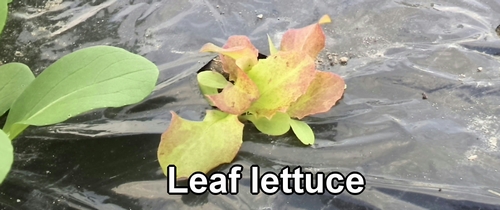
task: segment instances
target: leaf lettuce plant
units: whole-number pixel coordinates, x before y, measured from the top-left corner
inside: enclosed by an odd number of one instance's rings
[[[231,36],[222,48],[210,43],[203,46],[200,52],[208,52],[219,53],[223,71],[202,71],[197,76],[199,85],[209,104],[218,108],[218,110],[209,110],[202,122],[191,121],[183,119],[173,112],[170,126],[162,135],[157,156],[164,173],[168,176],[167,167],[174,164],[177,168],[176,179],[186,179],[193,173],[198,171],[206,173],[221,164],[231,162],[241,147],[242,141],[244,121],[251,121],[259,131],[269,135],[281,135],[287,133],[291,128],[301,142],[306,145],[314,144],[314,133],[307,123],[300,120],[307,116],[329,111],[342,96],[346,86],[344,80],[337,74],[317,70],[315,64],[316,57],[325,46],[325,36],[320,24],[332,22],[326,14],[317,23],[298,29],[290,29],[283,36],[278,50],[269,38],[270,55],[264,59],[258,59],[258,51],[246,36]]]

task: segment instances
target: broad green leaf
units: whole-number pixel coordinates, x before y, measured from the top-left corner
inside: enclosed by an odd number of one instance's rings
[[[10,170],[11,166],[13,162],[13,158],[14,156],[12,142],[2,130],[0,130],[0,185],[6,177]]]
[[[277,49],[271,39],[269,35],[266,36],[268,36],[268,40],[270,53],[272,55],[276,54],[278,50]]]
[[[13,104],[7,119],[4,130],[12,140],[15,137],[29,125],[41,126],[61,122],[71,117],[94,109],[108,107],[118,107],[139,102],[151,93],[156,83],[159,72],[155,64],[143,57],[119,48],[107,46],[95,46],[76,51],[63,57],[44,70],[24,91]]]
[[[221,93],[213,95],[207,95],[211,102],[222,111],[231,114],[235,115],[239,115],[245,113],[249,109],[253,102],[257,100],[259,96],[259,91],[256,85],[248,76],[242,69],[236,68],[236,73],[235,84],[228,83]]]
[[[8,14],[8,3],[10,3],[10,1],[8,0],[0,0],[0,35],[2,32],[4,27],[7,20]]]
[[[304,51],[310,56],[315,59],[320,52],[325,46],[325,35],[320,25],[320,24],[328,22],[329,18],[328,16],[323,16],[318,23],[307,26],[303,28],[297,29],[290,29],[283,35],[281,43],[280,50],[285,51],[296,50],[300,51]]]
[[[301,142],[306,145],[310,145],[314,144],[315,140],[315,138],[314,134],[312,130],[307,123],[300,121],[292,119],[290,121],[290,125],[293,131]]]
[[[2,116],[6,111],[10,109],[11,105],[24,90],[35,78],[29,67],[24,64],[20,63],[9,63],[0,66],[0,116]]]
[[[211,43],[205,44],[200,51],[203,52],[215,52],[220,54],[222,65],[224,71],[229,74],[229,80],[234,81],[237,73],[235,69],[239,68],[245,71],[249,70],[257,63],[258,51],[251,42],[248,37],[244,36],[231,36],[227,41],[223,47],[221,48]]]
[[[213,71],[204,71],[197,74],[197,79],[200,85],[202,85],[208,87],[217,88],[221,89],[227,86],[228,82],[223,75],[217,72]]]
[[[260,98],[250,107],[249,111],[257,117],[265,116],[270,120],[276,112],[287,112],[288,107],[302,95],[306,92],[309,85],[315,76],[315,64],[313,60],[303,52],[297,51],[279,51],[276,54],[260,60],[248,73],[249,77],[254,81],[258,88],[260,93]]]
[[[158,150],[158,158],[160,165],[167,176],[167,166],[174,164],[177,168],[177,178],[188,178],[192,173],[200,171],[200,172],[207,173],[212,169],[222,164],[231,162],[237,154],[242,143],[243,131],[243,125],[238,119],[236,115],[229,115],[219,111],[208,110],[204,120],[200,122],[189,121],[181,118],[173,112],[171,112],[172,116],[171,124],[166,132],[162,134],[161,141]]]
[[[314,114],[321,113],[329,111],[342,96],[344,92],[345,87],[345,83],[343,79],[339,76],[333,73],[329,72],[316,71],[315,79],[311,83],[307,90],[306,94],[302,95],[297,101],[292,104],[288,110],[288,114],[293,117],[300,119],[306,116]]]
[[[253,115],[247,115],[246,118],[254,124],[258,130],[265,134],[270,135],[282,135],[289,131],[290,127],[290,117],[287,113],[278,112],[273,116],[271,120],[267,119],[268,118],[262,117],[258,118]]]

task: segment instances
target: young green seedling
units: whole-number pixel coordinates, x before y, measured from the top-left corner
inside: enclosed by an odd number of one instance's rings
[[[7,136],[1,129],[0,132],[0,185],[2,182],[6,177],[10,169],[13,162],[14,157],[13,148],[11,141]]]
[[[94,109],[109,107],[119,107],[140,102],[151,93],[155,86],[159,73],[158,69],[155,64],[143,57],[129,52],[123,49],[109,46],[95,46],[76,51],[61,58],[47,68],[35,79],[29,68],[25,64],[11,63],[0,66],[0,116],[10,109],[6,122],[0,133],[0,184],[10,169],[12,162],[13,154],[11,141],[25,130],[29,125],[41,126],[54,124],[64,121],[69,118]]]
[[[4,27],[7,20],[8,12],[8,4],[12,2],[12,0],[0,0],[0,35],[2,32]]]

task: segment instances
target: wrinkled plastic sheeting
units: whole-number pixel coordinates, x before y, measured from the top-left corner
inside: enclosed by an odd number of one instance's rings
[[[81,48],[101,44],[123,47],[146,57],[158,65],[161,72],[157,87],[152,95],[142,103],[121,108],[97,110],[50,127],[31,127],[14,143],[16,154],[12,172],[0,188],[0,204],[6,208],[45,209],[61,208],[100,209],[179,209],[205,208],[214,209],[490,209],[500,209],[500,153],[498,148],[500,103],[500,40],[495,31],[500,19],[500,3],[496,1],[464,0],[450,1],[371,1],[367,0],[323,1],[128,1],[32,1],[14,4],[6,31],[2,36],[2,54],[6,61],[20,61],[28,64],[37,74],[59,57]],[[156,159],[156,150],[162,133],[169,125],[171,109],[185,118],[199,121],[209,107],[198,90],[195,73],[214,57],[197,52],[207,41],[221,46],[230,35],[247,35],[263,54],[268,54],[266,33],[278,44],[284,31],[313,23],[324,14],[329,14],[334,22],[323,26],[327,37],[327,46],[319,58],[319,69],[337,73],[345,79],[348,87],[341,102],[329,112],[306,118],[318,138],[314,147],[303,147],[291,133],[278,137],[270,137],[259,133],[249,125],[245,130],[244,143],[233,164],[241,164],[245,167],[238,195],[167,195],[166,182]],[[266,171],[278,172],[285,166],[302,166],[306,172],[360,171],[367,179],[367,188],[361,195],[353,196],[346,193],[339,195],[250,195],[248,169],[254,164],[260,165],[262,174]],[[334,54],[351,58],[346,66],[331,65]],[[225,172],[231,167],[229,163],[216,169]],[[22,57],[13,56],[12,48],[23,53]]]

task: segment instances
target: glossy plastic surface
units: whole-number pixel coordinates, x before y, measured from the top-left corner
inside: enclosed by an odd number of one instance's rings
[[[0,209],[269,209],[500,209],[500,59],[500,39],[494,29],[500,24],[500,2],[472,0],[403,1],[383,0],[305,1],[159,1],[121,1],[115,0],[75,1],[21,1],[14,4],[1,40],[0,53],[2,60],[24,62],[37,74],[61,56],[81,48],[101,44],[122,47],[151,59],[160,69],[160,80],[153,95],[140,104],[117,109],[98,110],[54,126],[30,128],[14,142],[16,154],[12,172],[0,188]],[[212,59],[213,55],[197,53],[206,42],[222,45],[230,35],[248,35],[262,54],[268,54],[267,33],[276,44],[285,30],[312,24],[324,14],[329,14],[333,22],[324,26],[328,44],[319,58],[319,68],[339,74],[346,80],[347,88],[343,100],[329,112],[306,118],[316,134],[316,145],[305,148],[291,133],[277,138],[267,136],[246,125],[243,145],[233,164],[241,164],[245,169],[238,195],[167,195],[166,180],[156,160],[156,151],[161,135],[169,125],[171,109],[188,119],[201,120],[208,106],[197,87],[196,72]],[[353,196],[346,193],[339,195],[250,195],[249,168],[255,164],[261,166],[261,173],[268,171],[278,172],[285,166],[302,166],[305,170],[315,172],[361,172],[367,180],[367,188],[361,195]],[[335,63],[334,54],[349,58],[346,66]],[[227,172],[231,165],[224,165],[215,170]]]

